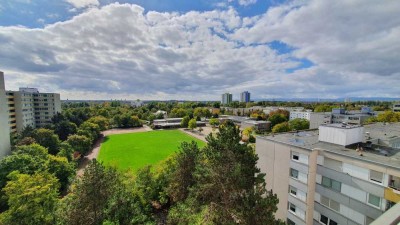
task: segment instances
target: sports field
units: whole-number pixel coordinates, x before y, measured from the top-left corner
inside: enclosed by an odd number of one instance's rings
[[[193,140],[197,142],[200,147],[206,146],[204,142],[186,134],[179,130],[162,130],[158,131],[153,131],[138,133],[118,134],[107,136],[102,144],[98,158],[98,160],[103,162],[107,165],[111,165],[123,170],[129,169],[136,170],[146,165],[152,165],[159,162],[178,150],[181,142],[185,141],[190,142]]]

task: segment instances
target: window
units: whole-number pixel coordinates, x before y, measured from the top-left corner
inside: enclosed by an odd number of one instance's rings
[[[383,174],[382,172],[374,171],[375,170],[370,170],[370,180],[380,183],[382,183],[383,178]]]
[[[320,221],[322,224],[329,225],[337,225],[337,222],[336,222],[329,218],[321,214]]]
[[[327,207],[339,212],[340,210],[340,204],[337,202],[324,196],[321,196],[321,204],[325,205]]]
[[[322,185],[329,188],[339,192],[341,191],[341,183],[337,181],[326,177],[322,177]]]
[[[320,221],[322,223],[326,225],[328,225],[329,221],[329,218],[321,214]]]
[[[290,225],[296,225],[294,222],[289,219],[287,219],[287,224]]]
[[[298,161],[299,159],[299,153],[297,152],[292,152],[292,159]]]
[[[293,204],[289,202],[289,211],[294,212],[292,213],[296,213],[296,206]]]
[[[298,179],[299,172],[296,170],[291,168],[290,171],[290,176],[294,178]]]
[[[380,207],[380,203],[381,201],[380,197],[377,196],[369,193],[368,198],[368,203],[377,207]]]
[[[289,186],[289,193],[295,196],[297,195],[297,189],[291,186]]]

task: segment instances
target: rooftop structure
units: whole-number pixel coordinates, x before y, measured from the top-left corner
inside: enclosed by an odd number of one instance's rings
[[[262,172],[266,173],[267,189],[271,189],[277,194],[279,199],[277,218],[288,220],[288,224],[369,224],[400,200],[400,149],[387,145],[382,145],[387,138],[385,133],[391,136],[400,136],[400,123],[394,124],[374,124],[366,126],[357,126],[345,124],[337,124],[323,125],[317,130],[285,133],[268,136],[258,136],[256,142],[256,152],[259,157],[258,165]]]

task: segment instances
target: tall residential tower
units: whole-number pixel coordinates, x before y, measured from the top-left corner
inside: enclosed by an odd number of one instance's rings
[[[240,96],[240,102],[246,102],[244,103],[250,102],[250,93],[247,91],[245,91],[241,93]]]
[[[232,101],[232,94],[228,93],[224,93],[223,95],[222,93],[222,99],[221,103],[224,105],[226,104],[230,104]]]

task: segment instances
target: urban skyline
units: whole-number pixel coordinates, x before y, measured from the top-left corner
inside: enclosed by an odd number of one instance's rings
[[[400,1],[375,2],[355,1],[324,2],[318,1],[283,1],[237,0],[233,1],[217,0],[197,0],[186,3],[170,0],[164,2],[129,0],[120,2],[91,0],[68,0],[59,2],[41,1],[14,1],[0,4],[0,29],[2,68],[6,75],[6,89],[41,86],[44,92],[59,91],[63,99],[115,99],[153,99],[218,100],[220,93],[247,90],[260,99],[287,98],[311,98],[317,96],[321,98],[374,97],[400,97],[397,86],[400,71],[398,61],[400,49],[398,38],[400,27]]]

